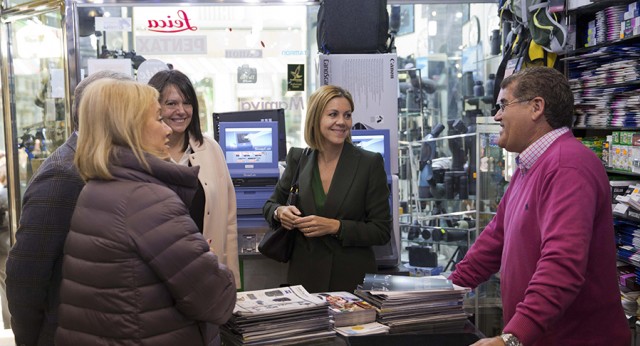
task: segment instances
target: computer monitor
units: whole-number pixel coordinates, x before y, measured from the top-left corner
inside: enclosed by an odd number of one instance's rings
[[[397,266],[400,261],[400,238],[398,221],[399,217],[397,213],[399,202],[398,181],[398,177],[391,174],[391,168],[390,129],[363,129],[359,130],[351,129],[351,135],[352,143],[361,148],[370,151],[380,153],[384,160],[384,166],[391,192],[389,204],[393,219],[391,233],[391,239],[387,244],[373,247],[377,264],[379,268],[392,268]]]
[[[365,150],[380,153],[384,160],[384,166],[387,177],[391,177],[390,140],[390,129],[367,129],[355,130],[355,129],[351,131],[351,139],[353,144]]]
[[[278,163],[278,124],[275,122],[259,122],[219,122],[219,142],[222,149],[232,178],[261,178],[279,176]]]
[[[277,109],[256,110],[244,111],[238,111],[217,113],[213,113],[213,117],[214,139],[220,143],[220,137],[219,124],[223,122],[227,123],[234,122],[272,122],[277,124],[278,130],[278,142],[277,161],[285,161],[287,152],[286,144],[285,119],[284,109],[281,108]]]

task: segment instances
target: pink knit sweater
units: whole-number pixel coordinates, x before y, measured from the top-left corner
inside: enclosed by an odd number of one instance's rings
[[[524,345],[589,345],[626,346],[630,345],[630,330],[622,309],[616,271],[616,255],[609,185],[605,170],[596,156],[568,132],[556,140],[525,174],[517,170],[498,208],[497,215],[481,233],[463,260],[456,267],[450,278],[458,285],[474,287],[487,280],[491,274],[500,271],[503,308],[504,330],[517,336]]]

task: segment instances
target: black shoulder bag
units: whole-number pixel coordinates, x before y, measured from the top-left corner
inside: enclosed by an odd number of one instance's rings
[[[267,231],[261,241],[258,247],[259,252],[265,256],[274,260],[284,263],[288,262],[292,254],[295,238],[295,234],[294,230],[287,230],[281,225],[278,226]],[[303,158],[308,155],[310,151],[309,148],[305,148],[299,159],[298,165],[294,174],[289,194],[286,205],[296,205],[298,197],[299,187],[298,179],[300,170],[303,163]]]

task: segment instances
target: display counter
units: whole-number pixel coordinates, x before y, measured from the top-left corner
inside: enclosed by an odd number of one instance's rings
[[[302,343],[294,344],[304,346],[395,346],[399,345],[450,346],[468,346],[485,337],[470,321],[467,321],[463,330],[457,333],[412,333],[390,334],[382,334],[346,337],[341,335],[328,339],[309,341]]]

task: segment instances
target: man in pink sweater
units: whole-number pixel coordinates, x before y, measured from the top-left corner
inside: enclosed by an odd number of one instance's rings
[[[498,143],[500,147],[519,154],[516,159],[517,169],[493,219],[482,232],[450,277],[455,284],[474,288],[500,270],[504,325],[503,335],[481,340],[474,345],[583,346],[587,345],[630,346],[630,330],[622,309],[616,271],[616,255],[609,183],[605,169],[596,155],[577,140],[571,132],[574,99],[566,78],[556,70],[542,66],[525,69],[504,79],[498,97],[498,109],[494,118],[502,127]]]

